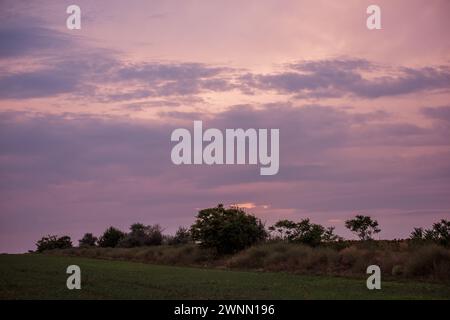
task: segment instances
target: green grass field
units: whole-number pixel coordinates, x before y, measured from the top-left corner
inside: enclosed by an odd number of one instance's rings
[[[394,282],[382,281],[382,290],[369,291],[366,287],[365,279],[354,279],[319,276],[305,276],[281,273],[244,272],[208,269],[150,265],[131,262],[98,260],[83,258],[27,254],[23,255],[0,255],[0,299],[450,299],[450,286],[418,282]],[[67,290],[66,285],[66,267],[71,264],[80,265],[82,290]]]

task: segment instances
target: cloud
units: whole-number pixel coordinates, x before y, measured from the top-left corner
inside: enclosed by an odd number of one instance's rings
[[[247,95],[254,95],[256,91],[273,92],[298,98],[319,98],[323,99],[350,96],[372,99],[428,91],[447,91],[450,86],[450,69],[449,65],[417,68],[379,66],[367,60],[348,58],[344,59],[308,60],[284,65],[283,71],[264,74],[253,73],[247,70],[219,67],[203,63],[181,62],[177,61],[169,62],[154,61],[129,62],[115,51],[92,47],[81,38],[71,37],[47,27],[39,20],[31,20],[35,23],[25,27],[12,23],[8,23],[0,29],[0,36],[5,44],[0,51],[0,58],[9,57],[22,58],[35,63],[38,67],[31,70],[24,69],[3,72],[0,78],[0,99],[23,99],[45,97],[68,94],[85,98],[92,101],[109,102],[120,102],[152,98],[199,96],[207,92],[228,92],[232,90],[238,90]]]
[[[23,99],[54,96],[65,93],[83,97],[93,101],[110,102],[119,102],[152,97],[194,96],[206,91],[227,91],[233,88],[223,77],[222,73],[226,70],[200,64],[182,63],[144,63],[137,65],[129,65],[125,62],[118,59],[113,52],[105,50],[93,51],[71,56],[60,53],[48,60],[37,70],[4,73],[0,78],[0,99]]]
[[[47,57],[36,61],[37,66],[31,70],[15,70],[4,72],[0,77],[0,98],[5,99],[23,99],[49,97],[67,94],[89,98],[94,95],[98,85],[105,79],[107,79],[109,73],[117,62],[112,51],[104,50],[91,50],[78,55],[62,52],[55,53],[53,56]]]
[[[51,28],[43,21],[37,18],[14,13],[10,16],[6,16],[0,27],[0,37],[2,44],[0,51],[0,65],[3,69],[0,78],[0,99],[24,99],[57,96],[63,94],[82,95],[87,96],[92,95],[94,87],[100,83],[107,73],[116,63],[116,51],[91,47],[86,44],[81,37],[71,36]]]
[[[0,47],[0,58],[9,58],[32,54],[38,52],[41,54],[45,51],[50,52],[54,50],[60,50],[66,46],[70,46],[71,42],[69,38],[64,34],[49,28],[34,26],[30,26],[27,21],[24,26],[9,27],[11,26],[3,27],[5,26],[0,27],[0,40],[2,44]]]
[[[0,98],[5,99],[26,99],[30,98],[54,96],[63,93],[71,93],[75,91],[80,83],[80,79],[77,77],[76,70],[57,68],[51,68],[42,70],[17,74],[13,74],[5,75],[0,78]]]
[[[236,107],[218,114],[198,114],[166,113],[159,120],[143,121],[78,114],[53,115],[32,113],[2,112],[0,118],[1,232],[9,234],[10,241],[21,242],[14,234],[27,229],[31,238],[36,239],[43,234],[70,230],[77,236],[86,231],[87,224],[97,233],[110,224],[125,228],[132,222],[159,223],[174,230],[178,225],[192,222],[196,209],[221,203],[259,204],[270,203],[270,207],[258,212],[270,221],[289,213],[293,219],[305,216],[305,212],[318,222],[337,219],[357,210],[370,214],[381,211],[403,212],[431,208],[442,212],[450,208],[449,193],[450,152],[432,146],[448,140],[448,133],[435,126],[421,128],[409,123],[393,124],[393,116],[382,112],[353,113],[347,110],[315,105],[308,106],[276,105],[268,104],[255,108],[249,105]],[[192,119],[201,116],[205,127],[228,128],[280,128],[280,174],[270,177],[262,177],[255,166],[174,166],[170,160],[170,134],[176,126],[192,127]],[[21,247],[31,247],[31,243],[21,243]],[[423,154],[421,146],[426,146],[428,151]]]
[[[368,61],[355,59],[343,60],[336,60],[306,61],[287,65],[285,71],[265,74],[245,74],[241,79],[244,89],[253,88],[260,90],[272,90],[282,94],[294,94],[300,97],[328,98],[349,95],[365,98],[375,98],[413,93],[428,90],[447,90],[450,86],[450,66],[444,66],[417,68],[407,68],[403,67],[391,68],[388,73],[379,66],[373,64]]]
[[[226,68],[220,68],[199,63],[159,62],[129,64],[124,62],[116,61],[118,66],[107,80],[111,83],[119,83],[133,87],[133,85],[141,88],[130,93],[107,95],[106,100],[111,101],[124,100],[148,97],[189,96],[194,96],[206,91],[230,91],[233,87],[227,78],[227,74],[230,70]]]
[[[0,28],[0,37],[2,45],[0,49],[0,59],[3,59],[5,71],[0,75],[0,99],[21,99],[38,98],[69,94],[86,98],[90,100],[107,102],[136,100],[151,97],[183,96],[196,95],[205,91],[227,91],[233,89],[226,75],[230,69],[198,63],[180,62],[149,62],[131,63],[115,51],[94,46],[84,38],[66,34],[48,27],[44,21],[29,16],[15,15],[11,17],[5,17]],[[10,67],[22,65],[34,64],[34,69],[26,68]],[[6,58],[14,59],[14,64],[6,62]]]
[[[438,107],[428,107],[422,108],[422,113],[426,116],[432,119],[446,121],[446,122],[450,122],[450,106],[442,106]]]
[[[101,181],[119,177],[133,177],[150,178],[160,176],[176,184],[178,179],[188,180],[200,189],[244,183],[273,182],[296,182],[309,181],[343,183],[371,183],[391,178],[396,174],[406,177],[413,177],[420,174],[428,176],[444,175],[447,168],[439,158],[448,156],[444,153],[436,153],[438,163],[425,174],[425,168],[415,171],[414,166],[421,167],[415,159],[420,159],[420,153],[408,160],[410,167],[401,165],[402,157],[391,148],[413,148],[449,145],[446,132],[434,127],[421,127],[408,123],[380,123],[380,114],[376,112],[354,114],[344,110],[323,106],[306,106],[302,107],[265,105],[257,109],[250,107],[236,107],[218,114],[209,114],[174,112],[160,113],[164,117],[157,121],[135,121],[113,118],[107,119],[69,114],[58,116],[18,113],[3,113],[0,118],[1,130],[0,148],[3,161],[3,171],[13,176],[24,171],[35,177],[29,183],[63,183],[67,181],[88,181],[93,179]],[[272,177],[260,177],[253,166],[221,166],[212,168],[205,166],[173,166],[170,161],[170,133],[178,126],[192,127],[192,120],[204,119],[204,126],[222,129],[231,128],[280,128],[280,156],[281,164],[280,173]],[[391,121],[391,117],[382,113],[382,118]]]
[[[39,11],[39,4],[33,3],[20,3],[12,1],[2,1],[0,13],[0,19],[2,23],[0,27],[0,59],[11,58],[15,58],[27,56],[32,56],[53,55],[54,51],[65,50],[75,45],[77,41],[77,37],[68,35],[52,27],[44,20],[39,16],[30,13]]]
[[[181,80],[179,81],[188,80],[194,80],[204,78],[209,78],[218,74],[222,71],[220,68],[209,67],[198,63],[171,64],[153,63],[142,63],[140,64],[135,64],[123,66],[118,70],[117,74],[120,80],[132,80],[139,79],[147,82],[151,84],[164,80],[166,81]]]
[[[132,62],[128,61],[115,51],[93,47],[81,38],[69,37],[65,34],[47,27],[44,23],[36,19],[31,19],[31,24],[20,24],[9,21],[0,28],[0,36],[3,44],[0,50],[0,58],[26,59],[35,63],[38,67],[33,69],[8,70],[0,76],[0,99],[23,99],[45,97],[67,94],[83,97],[92,101],[111,102],[120,102],[151,98],[159,98],[183,96],[198,96],[206,92],[228,92],[236,89],[247,95],[255,95],[255,90],[263,92],[273,92],[299,98],[332,98],[350,96],[370,99],[415,93],[425,91],[447,91],[450,86],[450,69],[449,65],[414,68],[377,65],[367,60],[351,58],[320,60],[306,60],[284,65],[282,71],[260,74],[245,70],[199,63],[172,61]]]
[[[150,125],[137,122],[131,123],[117,119],[102,119],[91,116],[85,116],[73,114],[58,116],[21,113],[2,113],[0,118],[2,138],[0,140],[0,153],[3,157],[3,172],[12,175],[26,171],[32,177],[37,178],[28,180],[35,187],[35,183],[46,184],[63,183],[67,181],[86,181],[94,179],[108,179],[109,170],[119,175],[139,175],[146,176],[158,173],[161,167],[155,167],[155,163],[169,164],[161,159],[166,159],[165,154],[170,151],[164,138],[169,134],[160,124],[154,123]],[[10,188],[6,185],[2,185],[6,189]],[[23,161],[16,162],[20,157]],[[159,151],[152,153],[152,149]]]

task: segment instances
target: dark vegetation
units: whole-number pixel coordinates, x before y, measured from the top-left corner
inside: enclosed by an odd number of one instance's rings
[[[49,235],[42,237],[36,244],[37,248],[37,252],[42,252],[47,250],[72,248],[72,244],[71,239],[69,236],[64,236],[58,237],[54,235]]]
[[[208,248],[215,248],[219,254],[229,253],[233,253],[241,250],[267,238],[267,233],[261,221],[254,216],[246,213],[241,209],[237,207],[224,208],[220,203],[217,208],[210,208],[199,211],[196,221],[191,227],[191,236],[194,241],[198,241],[201,246]]]
[[[73,248],[69,237],[46,236],[36,243],[38,252],[96,258],[126,260],[157,264],[168,264],[184,266],[203,266],[270,271],[286,271],[295,273],[310,274],[345,275],[345,276],[364,275],[368,264],[378,264],[386,276],[396,278],[415,278],[450,282],[450,221],[444,220],[434,223],[430,229],[415,228],[409,239],[399,240],[373,240],[373,236],[381,231],[377,221],[368,216],[358,215],[345,222],[346,227],[356,234],[360,240],[346,240],[335,234],[333,226],[326,228],[307,219],[296,222],[282,219],[267,229],[259,219],[238,207],[225,208],[222,204],[216,207],[200,210],[193,225],[189,228],[180,227],[173,236],[164,235],[161,227],[157,225],[132,224],[128,234],[110,226],[98,239],[90,233],[86,233],[79,242],[79,248]]]
[[[57,256],[45,254],[24,254],[20,255],[0,255],[0,299],[145,299],[292,299],[450,299],[450,286],[444,284],[419,281],[390,281],[383,278],[382,290],[367,290],[364,279],[355,279],[347,277],[336,277],[289,274],[285,272],[253,272],[234,270],[222,270],[215,268],[196,268],[138,263],[127,261],[111,261],[73,256]],[[78,265],[82,270],[82,290],[67,290],[65,284],[68,276],[65,272],[68,265]],[[130,249],[114,248],[95,248],[79,250],[145,250],[144,246]],[[200,319],[200,317],[188,316],[180,319]],[[146,248],[160,248],[164,246],[154,246]]]
[[[449,246],[450,242],[450,222],[443,219],[439,222],[435,223],[431,229],[415,228],[411,234],[410,239],[415,242],[420,243],[426,242],[431,243],[437,243],[445,246]]]

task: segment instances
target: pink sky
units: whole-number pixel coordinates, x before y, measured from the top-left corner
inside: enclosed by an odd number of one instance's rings
[[[347,1],[255,1],[75,1],[82,9],[82,29],[70,31],[65,26],[67,1],[1,1],[0,11],[0,252],[21,252],[34,248],[34,242],[45,234],[69,234],[76,243],[86,231],[99,235],[109,224],[126,230],[133,222],[160,223],[170,234],[179,226],[190,226],[198,209],[216,205],[240,203],[269,225],[282,217],[297,220],[309,216],[313,222],[335,226],[338,234],[351,238],[342,221],[358,213],[370,214],[381,223],[380,238],[400,238],[408,236],[414,226],[428,227],[441,218],[450,219],[450,40],[448,36],[450,4],[447,0]],[[174,166],[170,159],[170,132],[177,127],[192,128],[192,120],[202,120],[207,128],[280,128],[280,173],[273,177],[261,176],[256,166]],[[366,29],[366,9],[369,4],[378,4],[382,11],[382,31]]]

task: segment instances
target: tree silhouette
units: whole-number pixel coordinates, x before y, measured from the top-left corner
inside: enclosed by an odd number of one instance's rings
[[[355,218],[345,221],[345,226],[353,232],[357,234],[360,239],[364,241],[367,240],[373,240],[372,236],[377,233],[381,231],[378,227],[378,222],[370,217],[362,215],[356,215]]]

